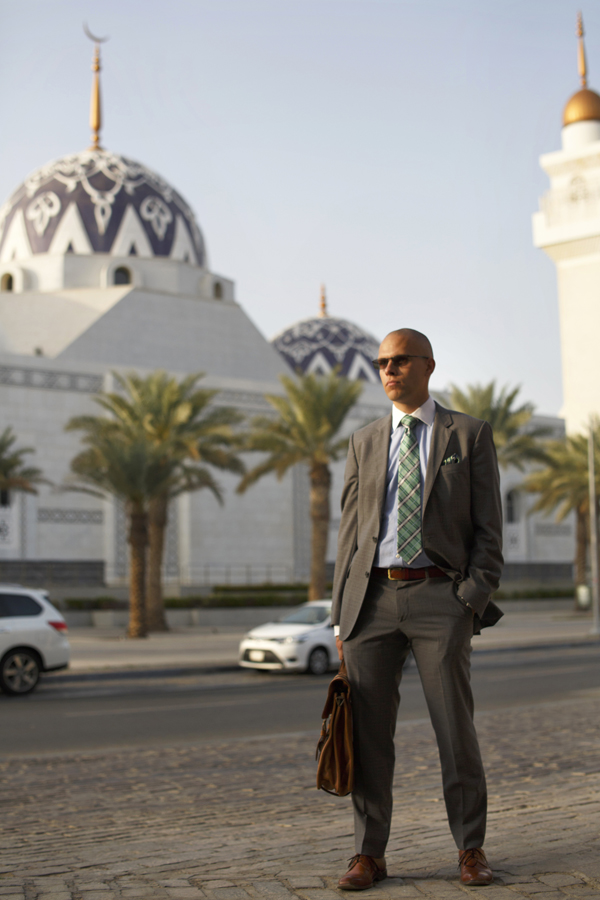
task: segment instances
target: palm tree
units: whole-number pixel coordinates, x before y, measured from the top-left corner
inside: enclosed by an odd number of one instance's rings
[[[36,485],[49,482],[43,477],[42,471],[36,467],[25,465],[24,456],[35,452],[33,448],[26,447],[20,448],[13,448],[17,438],[9,425],[0,435],[0,490],[9,492],[10,490],[33,494],[38,494]]]
[[[98,395],[96,402],[131,436],[139,436],[150,443],[165,460],[175,464],[163,489],[150,499],[148,505],[148,555],[146,597],[147,628],[151,631],[167,630],[162,589],[162,569],[169,502],[181,493],[208,488],[219,502],[223,502],[221,491],[207,466],[242,474],[246,470],[238,455],[239,441],[233,427],[244,419],[236,409],[209,406],[218,391],[197,388],[198,381],[204,376],[200,373],[192,374],[179,381],[160,369],[144,378],[132,372],[125,376],[112,373],[122,392],[108,392]],[[80,417],[80,423],[87,417]]]
[[[297,380],[287,376],[280,376],[286,396],[267,395],[266,398],[278,414],[275,418],[263,416],[254,419],[246,443],[246,449],[268,453],[267,458],[252,469],[241,480],[237,490],[241,493],[267,473],[275,473],[280,480],[289,468],[299,463],[308,463],[310,479],[310,511],[312,526],[310,579],[308,599],[315,600],[324,597],[326,582],[326,559],[330,514],[330,489],[331,481],[330,464],[347,451],[348,437],[338,437],[343,424],[362,391],[362,383],[349,381],[333,372],[324,377],[311,374],[299,375]]]
[[[148,542],[148,502],[163,490],[172,476],[173,466],[143,437],[134,437],[118,427],[118,423],[103,417],[75,417],[66,425],[67,430],[84,430],[82,442],[88,446],[71,461],[72,478],[67,481],[67,489],[81,491],[104,498],[114,496],[124,501],[129,524],[128,539],[130,549],[129,588],[130,610],[128,637],[137,638],[146,636],[145,597],[146,557]]]
[[[538,494],[538,498],[533,507],[533,511],[551,513],[556,510],[556,521],[563,521],[572,510],[576,515],[576,551],[574,564],[576,585],[586,584],[586,554],[589,531],[588,439],[585,435],[567,436],[564,441],[553,441],[545,446],[546,464],[544,468],[534,472],[526,478],[524,486],[527,491]],[[600,498],[600,424],[596,421],[593,426],[595,445],[596,492]]]
[[[493,430],[499,465],[503,468],[514,466],[522,472],[528,462],[545,462],[545,451],[539,439],[549,437],[552,431],[542,426],[529,426],[534,410],[533,404],[527,402],[516,408],[512,408],[520,389],[519,387],[510,389],[506,385],[496,394],[496,384],[494,380],[487,385],[469,385],[464,392],[455,385],[450,385],[450,399],[452,408],[488,422]]]

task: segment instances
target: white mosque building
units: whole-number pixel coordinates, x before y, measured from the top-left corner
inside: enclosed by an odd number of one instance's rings
[[[219,390],[215,403],[237,407],[250,416],[270,409],[263,395],[282,391],[278,376],[289,370],[287,361],[256,328],[236,300],[233,281],[210,270],[203,235],[188,204],[174,188],[146,166],[99,147],[99,88],[96,76],[94,135],[92,148],[51,162],[31,174],[0,209],[0,396],[4,422],[14,427],[20,445],[36,448],[35,463],[55,486],[63,484],[79,445],[79,435],[63,431],[70,417],[99,409],[91,402],[95,392],[112,386],[112,371],[163,369],[180,376],[200,371],[207,373],[203,384]],[[226,497],[223,508],[206,492],[182,496],[171,508],[164,575],[174,588],[218,582],[296,581],[307,578],[309,561],[308,490],[306,473],[300,468],[280,482],[269,476],[241,497],[233,493],[238,479],[226,473],[217,473]],[[37,496],[16,493],[0,497],[0,579],[96,585],[124,583],[127,572],[127,549],[124,515],[118,504],[43,486]],[[349,323],[322,317],[330,325],[331,351],[351,375],[376,383],[375,372],[367,365],[378,344]],[[374,386],[366,391],[348,426],[353,429],[384,412],[384,398]],[[325,333],[305,338],[320,351],[315,366],[329,353]]]
[[[112,371],[145,373],[160,368],[178,376],[201,371],[207,374],[203,384],[219,391],[214,403],[236,407],[249,416],[269,410],[264,394],[281,392],[279,375],[293,371],[327,372],[337,365],[346,377],[363,379],[365,389],[347,424],[348,432],[387,412],[389,406],[370,361],[376,354],[379,341],[348,321],[328,315],[323,294],[320,315],[291,326],[269,342],[253,324],[235,298],[235,282],[210,270],[204,237],[188,204],[174,188],[144,165],[100,147],[99,85],[96,73],[92,109],[93,143],[90,149],[50,162],[31,174],[0,209],[0,397],[4,423],[13,427],[20,445],[36,448],[31,463],[40,467],[53,485],[63,485],[71,460],[80,448],[78,433],[65,433],[64,426],[73,415],[96,412],[93,394],[112,385]],[[191,592],[210,584],[306,581],[309,573],[310,534],[307,469],[299,465],[281,481],[268,476],[242,496],[235,495],[236,476],[217,472],[226,500],[221,507],[207,491],[180,497],[171,505],[164,573],[169,592]],[[125,585],[127,576],[127,547],[124,512],[116,502],[58,490],[48,484],[36,495],[0,493],[0,580],[51,585],[100,587]],[[521,474],[510,471],[502,475],[506,520],[507,577],[540,579],[543,575],[568,576],[573,554],[572,525],[526,515],[525,503],[516,489]],[[332,512],[328,559],[334,561],[344,463],[333,467]],[[561,419],[547,419],[558,434],[563,430]]]

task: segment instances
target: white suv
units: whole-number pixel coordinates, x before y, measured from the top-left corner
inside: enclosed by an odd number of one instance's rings
[[[0,687],[3,692],[13,695],[22,695],[31,692],[38,683],[41,672],[66,668],[69,663],[70,648],[67,636],[67,624],[62,616],[49,601],[47,592],[14,585],[0,585]]]

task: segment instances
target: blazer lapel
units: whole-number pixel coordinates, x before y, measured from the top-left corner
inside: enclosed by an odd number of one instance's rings
[[[433,485],[441,464],[443,460],[445,451],[450,437],[450,427],[453,423],[453,419],[450,411],[442,407],[436,402],[436,413],[433,426],[430,450],[428,460],[424,487],[423,508],[424,513]]]
[[[377,510],[377,519],[380,520],[384,502],[390,437],[392,424],[392,416],[391,413],[382,420],[380,428],[371,436],[371,452],[373,456],[373,461],[376,481],[375,486],[375,495]]]

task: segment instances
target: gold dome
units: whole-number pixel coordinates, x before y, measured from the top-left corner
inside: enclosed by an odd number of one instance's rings
[[[563,115],[563,127],[577,122],[591,120],[596,120],[600,121],[600,95],[590,89],[584,88],[573,95],[566,104]]]
[[[577,17],[578,59],[578,69],[582,88],[570,98],[565,107],[563,114],[563,127],[577,122],[595,120],[600,121],[600,95],[587,88],[587,64],[584,41],[584,32],[582,16],[580,11]]]

